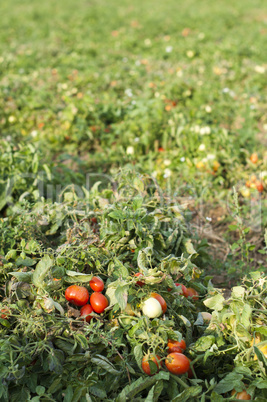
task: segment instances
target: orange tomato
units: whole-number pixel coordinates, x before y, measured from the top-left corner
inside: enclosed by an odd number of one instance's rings
[[[235,395],[235,399],[244,400],[251,400],[251,396],[244,390],[240,392],[236,393],[236,392],[234,389],[231,394],[232,396]]]
[[[256,164],[258,160],[258,156],[257,153],[252,153],[250,157],[250,161],[254,164]]]

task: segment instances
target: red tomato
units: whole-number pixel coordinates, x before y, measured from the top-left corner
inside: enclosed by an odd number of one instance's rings
[[[142,287],[145,285],[145,282],[141,281],[137,281],[136,284],[137,286]],[[136,277],[143,276],[143,274],[139,272],[137,273],[135,273],[134,276]]]
[[[104,289],[104,283],[102,279],[98,277],[95,276],[91,279],[93,280],[90,280],[89,284],[92,290],[96,292],[102,292]]]
[[[150,376],[154,375],[155,374],[151,374],[150,366],[149,365],[149,361],[155,363],[157,367],[157,373],[159,370],[159,363],[160,357],[157,355],[155,356],[147,354],[147,355],[144,356],[142,360],[142,368],[145,373]]]
[[[3,307],[0,311],[0,313],[2,313],[0,317],[3,319],[7,319],[8,315],[10,314],[10,310],[6,307]]]
[[[235,399],[244,400],[251,400],[251,396],[244,390],[238,393],[237,394],[235,390],[233,390],[231,394],[231,395],[235,395]]]
[[[257,189],[260,193],[263,192],[264,188],[263,184],[259,181],[257,181],[256,184]]]
[[[72,285],[68,287],[65,292],[65,296],[66,300],[73,304],[77,306],[83,306],[88,302],[89,298],[89,294],[88,290],[84,287],[76,285]]]
[[[80,315],[81,317],[85,317],[87,322],[90,322],[93,317],[90,315],[93,311],[93,309],[91,305],[89,304],[87,304],[83,306],[80,311]]]
[[[151,296],[152,297],[159,301],[160,304],[162,309],[162,312],[164,315],[167,310],[167,306],[166,302],[162,296],[156,293],[152,293]]]
[[[183,339],[179,342],[180,341],[170,340],[169,338],[168,342],[167,347],[168,345],[168,353],[179,352],[177,353],[182,353],[184,352],[186,348],[186,344],[184,340]]]
[[[179,283],[175,283],[176,288],[177,287],[181,286],[181,294],[186,297],[188,297],[188,290],[185,285]]]
[[[166,150],[162,147],[159,147],[158,150],[158,152],[164,152]]]
[[[96,217],[92,217],[91,220],[92,223],[95,224],[97,223],[97,218]]]
[[[109,304],[108,299],[101,293],[95,292],[91,295],[90,299],[90,303],[92,307],[95,312],[100,314],[101,313],[107,308]]]
[[[186,297],[192,297],[193,300],[198,300],[199,298],[199,294],[195,289],[191,288],[187,288],[187,290],[188,296]]]
[[[190,368],[190,362],[188,358],[184,355],[180,353],[175,352],[167,355],[165,362],[165,364],[168,370],[169,371],[174,374],[179,375],[185,374]]]

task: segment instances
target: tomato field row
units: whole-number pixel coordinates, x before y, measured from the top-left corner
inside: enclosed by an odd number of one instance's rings
[[[211,402],[250,400],[267,401],[267,178],[265,73],[266,9],[262,0],[188,1],[77,0],[60,2],[29,0],[0,3],[0,252],[0,401],[123,402]]]

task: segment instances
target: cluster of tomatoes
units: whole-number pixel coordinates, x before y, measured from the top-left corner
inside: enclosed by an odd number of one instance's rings
[[[167,349],[168,354],[165,360],[165,365],[168,371],[176,375],[182,375],[187,373],[188,377],[191,378],[193,374],[190,364],[191,360],[183,354],[186,349],[186,344],[184,340],[180,340],[182,341],[168,340],[168,351]],[[163,365],[161,358],[157,355],[152,355],[148,354],[143,357],[142,362],[142,368],[145,373],[150,376],[156,374],[151,371],[151,361],[155,364],[157,368],[157,373]]]
[[[66,300],[78,307],[82,307],[80,311],[80,316],[85,318],[88,323],[94,317],[90,314],[94,313],[102,314],[109,305],[108,299],[101,293],[104,289],[104,283],[102,279],[98,277],[94,276],[89,283],[90,287],[93,291],[90,297],[88,290],[85,286],[72,285],[67,288],[65,292],[65,296]]]

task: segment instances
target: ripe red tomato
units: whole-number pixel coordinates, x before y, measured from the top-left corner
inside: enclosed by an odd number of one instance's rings
[[[185,285],[179,283],[175,283],[176,288],[177,287],[181,286],[181,294],[186,297],[188,297],[188,290]]]
[[[141,281],[137,281],[136,284],[137,286],[142,287],[145,285],[145,282]],[[139,272],[137,273],[135,273],[134,276],[136,277],[143,276],[143,274]]]
[[[90,299],[90,303],[92,307],[95,312],[100,314],[101,313],[107,308],[109,304],[108,299],[101,293],[95,292],[91,295]]]
[[[159,370],[159,363],[160,357],[157,355],[155,356],[147,354],[147,355],[144,356],[142,360],[142,368],[145,373],[150,376],[154,375],[155,374],[151,374],[150,366],[149,365],[149,361],[155,363],[157,367],[157,373]]]
[[[177,353],[182,353],[184,352],[186,348],[186,344],[184,340],[182,339],[180,342],[178,341],[173,340],[169,339],[168,342],[167,347],[168,345],[168,353],[179,352]]]
[[[179,375],[185,374],[190,368],[190,362],[188,358],[184,355],[180,353],[175,352],[167,355],[165,362],[165,364],[168,370],[169,371],[174,374]]]
[[[232,396],[235,395],[235,399],[244,400],[251,400],[251,396],[244,390],[240,392],[236,393],[236,392],[234,389],[231,394]]]
[[[90,315],[93,311],[93,309],[91,305],[89,304],[87,304],[83,306],[80,311],[80,316],[82,317],[86,317],[86,321],[89,322],[90,322],[93,317]]]
[[[90,281],[89,284],[92,290],[96,292],[102,292],[104,289],[104,283],[102,279],[98,277],[94,276]]]
[[[68,287],[65,292],[65,296],[66,300],[77,306],[83,306],[88,302],[89,298],[89,294],[88,290],[84,287],[76,285],[72,285]]]
[[[9,314],[10,314],[10,310],[6,307],[3,307],[0,311],[0,313],[2,313],[0,317],[3,319],[7,319]]]
[[[156,293],[152,293],[151,296],[152,297],[159,301],[160,304],[162,309],[162,312],[164,315],[167,310],[167,305],[165,299],[160,295]]]
[[[193,300],[198,300],[199,298],[199,294],[195,289],[191,288],[187,288],[187,290],[188,296],[186,297],[192,297]]]
[[[259,181],[258,182],[257,180],[256,185],[258,192],[261,192],[259,193],[263,192],[264,188],[263,184]]]

